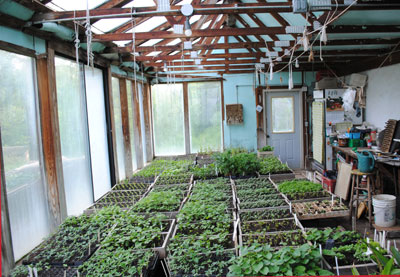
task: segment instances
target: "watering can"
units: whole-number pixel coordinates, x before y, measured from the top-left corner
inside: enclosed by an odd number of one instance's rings
[[[358,152],[356,153],[358,158],[358,170],[365,173],[372,172],[374,168],[375,163],[375,159],[371,152],[367,151],[361,151],[363,152]]]

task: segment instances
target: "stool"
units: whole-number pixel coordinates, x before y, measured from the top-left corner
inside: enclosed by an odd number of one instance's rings
[[[351,177],[352,187],[350,199],[350,215],[352,219],[352,227],[354,231],[356,228],[356,223],[359,201],[360,200],[359,193],[361,191],[368,191],[368,196],[366,201],[368,202],[368,217],[370,228],[372,227],[372,195],[374,191],[374,178],[375,174],[374,172],[368,173],[361,172],[358,170],[351,170]],[[360,179],[364,176],[366,176],[367,182],[367,187],[360,187]],[[356,202],[355,213],[353,215],[353,203]],[[356,196],[353,194],[356,193]]]

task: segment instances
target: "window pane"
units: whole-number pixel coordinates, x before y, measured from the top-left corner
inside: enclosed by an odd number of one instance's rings
[[[90,161],[86,111],[85,94],[85,90],[83,84],[83,73],[77,68],[77,64],[73,61],[62,58],[56,57],[55,61],[56,69],[56,76],[57,98],[62,157],[64,184],[65,189],[68,215],[76,215],[81,213],[93,203],[93,194]],[[81,74],[81,79],[78,75]]]
[[[273,133],[285,133],[294,132],[294,101],[293,97],[272,97],[272,127]]]
[[[191,144],[191,152],[195,153],[201,150],[221,150],[221,132],[222,134],[221,102],[220,95],[221,97],[220,82],[203,82],[201,83],[188,83],[189,105],[189,112]]]
[[[112,94],[113,102],[114,116],[115,132],[117,152],[118,170],[119,176],[119,180],[122,180],[126,178],[124,152],[125,154],[124,143],[123,133],[122,126],[122,122],[121,105],[120,98],[119,79],[114,77],[112,79]]]
[[[111,182],[107,133],[107,129],[105,103],[104,95],[103,76],[102,70],[85,66],[85,78],[87,102],[87,107],[89,128],[90,150],[93,179],[93,187],[95,200],[99,199],[99,198],[111,189]]]
[[[143,160],[145,164],[147,160],[147,154],[146,139],[146,135],[144,117],[143,98],[143,91],[144,91],[142,83],[138,83],[138,88],[139,104],[140,102],[139,109],[140,116],[141,132],[142,146],[143,156]]]
[[[41,153],[37,122],[36,97],[34,81],[33,62],[32,58],[19,55],[0,50],[0,123],[2,135],[2,149],[4,160],[5,175],[12,240],[15,260],[18,260],[40,243],[42,239],[48,235],[50,231],[49,215],[41,159]]]
[[[155,151],[155,155],[172,155],[183,154],[185,153],[184,130],[183,107],[183,88],[182,84],[169,85],[159,84],[152,87],[153,127]]]
[[[126,80],[127,90],[128,109],[129,117],[129,122],[130,140],[131,144],[132,162],[133,170],[137,170],[137,165],[135,147],[134,138],[134,134],[133,105],[134,105],[133,100],[132,82],[130,80]]]

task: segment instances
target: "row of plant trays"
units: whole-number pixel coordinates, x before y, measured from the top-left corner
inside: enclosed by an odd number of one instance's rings
[[[294,180],[292,179],[295,179],[295,174],[293,170],[289,168],[288,172],[280,173],[271,173],[267,175],[261,174],[258,171],[257,174],[258,178],[262,178],[269,179],[273,181]]]
[[[184,255],[178,254],[171,250],[167,258],[167,265],[170,276],[209,276],[209,270],[214,270],[214,268],[210,263],[214,264],[227,263],[233,257],[237,255],[237,232],[238,222],[236,218],[236,206],[233,188],[231,183],[226,183],[226,190],[223,184],[218,184],[219,188],[224,194],[212,199],[202,199],[202,197],[196,198],[196,181],[194,184],[188,199],[187,203],[199,201],[206,203],[218,205],[223,202],[227,204],[226,214],[231,214],[231,220],[229,226],[229,231],[227,227],[226,241],[222,242],[218,241],[213,242],[225,250],[216,251],[202,251],[201,248],[195,258],[197,262],[192,262],[193,257]],[[210,222],[213,218],[191,222],[178,220],[172,237],[176,236],[183,240],[196,241],[203,239],[208,240],[212,250],[213,240],[219,239],[221,234],[217,233],[211,234],[204,237],[204,230],[209,230]],[[227,267],[220,271],[218,275],[225,276],[229,273]],[[220,223],[224,226],[229,222],[216,222],[216,229]],[[200,269],[199,265],[204,265]]]
[[[330,192],[323,189],[318,192],[310,192],[287,194],[281,193],[290,207],[297,216],[299,220],[306,220],[321,219],[341,217],[346,217],[350,215],[350,211],[347,206],[343,204],[339,198]],[[274,185],[278,190],[278,186],[275,180],[270,179]]]

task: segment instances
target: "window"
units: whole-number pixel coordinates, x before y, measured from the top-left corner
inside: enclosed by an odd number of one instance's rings
[[[183,100],[183,88],[182,84],[173,84],[167,85],[163,84],[153,85],[152,92],[153,124],[155,155],[176,155],[185,153],[184,123]]]
[[[111,180],[107,133],[107,128],[105,104],[105,100],[103,80],[103,74],[102,70],[85,66],[85,79],[87,102],[88,123],[89,127],[90,151],[92,169],[94,197],[97,200],[111,189]]]
[[[272,103],[271,101],[272,121],[272,129],[273,133],[294,133],[294,97],[271,97]]]
[[[204,82],[200,83],[188,83],[189,110],[190,135],[191,141],[191,153],[196,153],[200,151],[211,150],[221,150],[222,132],[221,98],[221,90],[219,82]]]
[[[43,172],[42,156],[39,132],[35,85],[34,62],[32,58],[0,50],[0,121],[2,141],[2,150],[4,162],[7,198],[14,257],[17,261],[40,243],[50,232],[50,227],[48,203],[46,195],[46,185]]]
[[[112,79],[112,97],[113,101],[114,119],[114,123],[116,142],[117,154],[118,170],[119,176],[119,180],[122,180],[126,178],[125,165],[125,153],[123,133],[122,126],[122,116],[120,96],[119,79],[114,77]]]
[[[68,215],[76,215],[81,213],[93,203],[93,193],[91,169],[88,132],[88,125],[86,108],[83,68],[77,66],[76,62],[62,58],[56,56],[55,60],[58,113],[60,134],[64,184],[67,206],[67,211]]]
[[[134,134],[134,124],[133,107],[134,103],[133,100],[133,96],[132,83],[130,80],[126,80],[127,92],[128,109],[129,117],[129,122],[130,140],[131,144],[132,162],[133,170],[136,170],[137,168],[136,153],[135,149]]]
[[[140,116],[141,132],[142,146],[143,156],[143,160],[144,162],[147,161],[147,153],[146,138],[146,134],[144,116],[144,109],[143,105],[145,105],[145,103],[143,101],[143,96],[144,90],[143,85],[142,83],[138,83],[138,91],[139,111]]]

